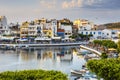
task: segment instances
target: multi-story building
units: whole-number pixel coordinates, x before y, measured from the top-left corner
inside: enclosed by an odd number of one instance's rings
[[[47,21],[46,24],[43,25],[43,36],[46,37],[47,37],[51,38],[52,36],[52,28],[51,21]]]
[[[20,27],[20,38],[24,38],[28,37],[28,31],[29,27],[28,29],[29,23],[30,22],[23,22],[21,26]]]
[[[56,37],[57,35],[57,20],[56,19],[52,19],[51,22],[52,35],[52,37]]]
[[[38,19],[34,20],[34,23],[37,24],[42,24],[40,23],[45,24],[46,24],[47,20],[48,19],[43,18],[42,19]]]
[[[118,35],[117,33],[119,32],[117,30],[113,30],[105,29],[103,30],[82,30],[84,31],[81,30],[80,34],[88,35],[92,34],[90,35],[93,35],[93,38],[96,39],[111,39],[119,36]]]
[[[75,20],[73,24],[77,26],[78,27],[78,31],[85,30],[94,30],[94,26],[93,22],[87,21],[89,20],[82,19],[78,19],[76,20]]]
[[[40,23],[42,24],[37,25],[39,24],[35,25],[37,26],[37,37],[43,37],[43,25],[45,24]]]
[[[9,25],[10,30],[10,34],[15,37],[20,37],[20,26],[17,22],[17,24],[11,23]]]
[[[0,16],[0,34],[6,34],[4,35],[9,34],[10,34],[9,26],[7,24],[7,18],[4,16]]]
[[[57,36],[57,20],[55,19],[50,19],[52,20],[47,20],[46,23],[40,23],[43,24],[43,35],[44,37],[48,37],[52,38],[56,36]]]
[[[61,28],[65,30],[65,38],[70,38],[68,37],[72,35],[72,26],[70,25],[62,25]]]
[[[104,29],[103,31],[102,29],[103,35],[103,37],[106,38],[113,38],[118,37],[118,32],[120,31],[116,30]]]
[[[82,30],[78,33],[85,35],[93,35],[94,40],[95,39],[102,38],[103,35],[102,30]]]
[[[40,34],[36,36],[40,36],[41,35],[43,37],[52,37],[53,36],[52,29],[53,24],[51,22],[53,21],[50,21],[44,18],[41,19],[33,21],[36,22],[34,23],[40,26],[38,27],[37,28],[38,31],[36,31]]]
[[[64,38],[67,38],[65,39],[70,38],[68,37],[72,35],[72,29],[73,23],[68,19],[62,19],[64,20],[60,20],[59,23],[59,28],[64,30],[65,36],[64,34]]]
[[[29,25],[28,28],[28,36],[31,37],[36,37],[37,35],[37,26],[35,25]]]

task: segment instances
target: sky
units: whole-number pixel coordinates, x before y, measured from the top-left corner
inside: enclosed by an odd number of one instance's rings
[[[50,19],[54,18],[59,20],[60,19],[67,18],[73,21],[76,19],[86,19],[91,21],[95,23],[96,24],[101,24],[115,22],[120,22],[120,0],[0,0],[0,15],[2,16],[6,16],[8,20],[8,24],[9,23],[13,22],[14,23],[18,22],[31,21],[31,20],[45,18]]]

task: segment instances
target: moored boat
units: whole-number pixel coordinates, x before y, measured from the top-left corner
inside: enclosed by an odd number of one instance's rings
[[[71,73],[71,74],[82,75],[87,72],[85,71],[87,70],[81,69],[83,70],[73,70],[72,68]]]

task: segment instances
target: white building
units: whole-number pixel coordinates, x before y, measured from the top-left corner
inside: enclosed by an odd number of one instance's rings
[[[61,29],[64,29],[65,31],[65,38],[69,38],[70,35],[71,37],[72,33],[72,25],[65,25],[61,24]]]
[[[84,30],[90,30],[94,29],[94,23],[84,19],[78,19],[74,21],[74,25],[76,25],[77,26],[79,31]]]
[[[42,37],[43,35],[43,24],[41,23],[42,24],[38,24],[30,25],[28,27],[28,36],[33,37]]]
[[[78,32],[81,34],[88,35],[92,34],[90,35],[93,35],[94,40],[95,39],[102,38],[103,35],[102,30],[83,30],[82,32],[82,30]]]
[[[52,20],[47,20],[43,22],[42,22],[40,19],[38,24],[37,21],[35,22],[32,21],[28,26],[28,36],[32,36],[30,37],[34,36],[39,37],[48,37],[48,34],[51,38],[57,36],[57,20],[55,19],[50,19]]]
[[[118,31],[116,30],[105,29],[101,32],[103,32],[103,37],[106,38],[113,38],[118,37]]]
[[[92,34],[93,35],[93,39],[111,39],[117,37],[118,37],[118,31],[117,30],[113,30],[106,29],[102,30],[82,30],[78,32],[81,34],[87,35]]]
[[[32,36],[30,37],[35,36],[37,35],[37,26],[35,25],[29,25],[28,28],[28,36]]]
[[[7,24],[7,18],[4,16],[0,16],[0,33],[3,34],[10,34],[9,26]]]
[[[52,19],[51,22],[52,35],[52,37],[56,37],[57,35],[57,20],[56,19]]]

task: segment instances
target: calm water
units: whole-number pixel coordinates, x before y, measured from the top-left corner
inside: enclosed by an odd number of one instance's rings
[[[21,50],[13,51],[7,50],[9,51],[0,50],[0,72],[7,71],[23,70],[30,69],[37,69],[54,70],[58,70],[63,72],[67,74],[69,74],[67,75],[71,78],[73,77],[70,77],[70,70],[73,69],[79,69],[77,70],[81,69],[83,64],[85,64],[85,61],[83,57],[80,57],[75,54],[78,52],[73,51],[78,47],[51,47],[47,48],[41,48],[38,50]]]

